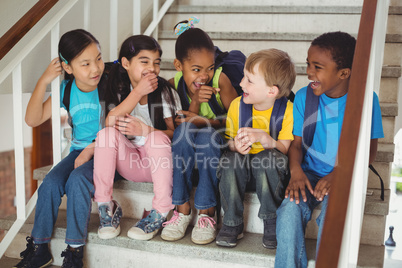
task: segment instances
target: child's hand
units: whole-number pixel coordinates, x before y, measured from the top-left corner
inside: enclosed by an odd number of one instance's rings
[[[331,187],[333,176],[333,172],[332,172],[327,175],[321,178],[316,185],[314,191],[313,195],[318,201],[322,201],[324,197],[324,196],[328,195]]]
[[[295,200],[296,204],[300,203],[299,191],[300,191],[302,198],[304,202],[307,202],[306,191],[305,193],[306,187],[311,192],[309,193],[313,194],[313,190],[309,180],[308,179],[304,172],[303,172],[300,167],[300,172],[292,172],[290,180],[288,185],[285,191],[285,198],[289,197],[291,201]]]
[[[139,96],[143,96],[147,95],[157,89],[158,85],[158,79],[156,74],[151,72],[141,78],[140,82],[137,85],[133,90],[135,93],[141,95]]]
[[[175,123],[178,127],[181,123],[186,122],[190,122],[198,126],[199,123],[204,123],[209,120],[206,120],[205,118],[198,115],[189,111],[185,111],[181,110],[182,111],[177,111],[175,119]]]
[[[62,71],[62,67],[60,63],[59,57],[55,58],[50,62],[50,63],[47,68],[42,75],[40,79],[43,83],[47,85],[51,83],[54,79],[60,75],[61,75]]]
[[[237,134],[234,139],[234,145],[237,152],[244,155],[248,154],[251,149],[251,145],[248,140],[247,141],[241,133],[241,135]]]
[[[197,89],[192,98],[192,101],[194,101],[197,103],[201,103],[208,102],[213,94],[215,94],[221,90],[218,88],[214,88],[206,85],[202,85],[198,91]]]
[[[135,117],[128,114],[125,115],[127,116],[121,117],[116,117],[115,128],[118,130],[124,135],[137,136],[147,136],[151,131],[150,127],[143,122],[139,119]]]
[[[78,156],[75,160],[74,164],[74,168],[77,168],[82,165],[89,161],[93,156],[93,148],[91,149],[85,148]]]

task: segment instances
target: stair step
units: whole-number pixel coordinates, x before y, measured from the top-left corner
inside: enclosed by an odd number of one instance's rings
[[[121,224],[121,234],[116,238],[109,240],[99,239],[97,235],[98,217],[92,217],[89,224],[88,241],[84,253],[84,263],[85,267],[141,267],[163,266],[168,267],[200,267],[206,265],[213,267],[251,267],[274,267],[274,259],[276,250],[269,250],[262,247],[262,234],[245,233],[244,238],[240,240],[235,248],[227,248],[219,247],[214,243],[202,246],[193,244],[190,239],[191,235],[191,228],[188,228],[186,235],[183,239],[175,242],[167,242],[162,240],[159,234],[150,241],[141,241],[133,240],[127,237],[127,231],[137,220],[123,218]],[[66,229],[66,216],[65,211],[61,210],[55,227],[51,244],[51,250],[55,260],[53,265],[61,265],[62,260],[60,254],[66,247],[64,241]],[[384,246],[375,246],[361,245],[359,256],[359,267],[382,267],[382,261],[384,254]],[[6,252],[7,259],[18,258],[20,252],[25,249],[25,238],[32,230],[34,218],[32,213],[14,241]],[[314,267],[314,263],[316,240],[312,239],[306,239],[306,248],[309,261],[308,267]],[[11,217],[0,221],[0,227],[8,231],[15,217]],[[9,266],[2,266],[0,261],[0,267],[11,267]],[[111,256],[116,256],[112,260]]]
[[[273,0],[248,0],[247,3],[249,5],[265,7],[266,6],[328,6],[361,6],[363,2],[362,0],[340,0],[336,1],[330,0],[312,1],[298,0],[283,0],[279,1]],[[177,5],[208,6],[212,6],[219,10],[221,8],[225,6],[244,6],[246,1],[221,0],[218,1],[214,0],[177,0]]]
[[[18,263],[21,259],[19,258],[11,258],[4,256],[0,259],[0,267],[12,267]],[[46,267],[50,268],[58,268],[61,266],[51,265]]]

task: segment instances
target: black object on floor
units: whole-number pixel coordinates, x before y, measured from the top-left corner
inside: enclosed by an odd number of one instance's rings
[[[396,243],[393,238],[393,233],[394,227],[392,226],[389,227],[390,233],[389,238],[385,241],[385,245],[387,246],[394,247],[396,246]]]

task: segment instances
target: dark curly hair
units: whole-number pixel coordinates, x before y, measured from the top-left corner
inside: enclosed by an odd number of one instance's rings
[[[175,54],[176,58],[181,62],[189,58],[189,53],[194,50],[200,50],[205,49],[213,53],[214,53],[214,45],[211,39],[207,33],[201,29],[197,28],[190,28],[179,35],[176,41],[175,46]],[[185,20],[180,22],[175,25],[174,30],[178,24],[182,23],[186,23],[189,21]]]
[[[355,48],[356,43],[356,39],[348,33],[338,31],[336,32],[331,32],[325,33],[314,39],[311,44],[313,46],[317,46],[323,49],[330,51],[333,59],[336,64],[338,69],[348,68],[352,69],[352,66]]]

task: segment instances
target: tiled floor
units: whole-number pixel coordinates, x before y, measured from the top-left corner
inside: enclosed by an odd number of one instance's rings
[[[390,204],[390,209],[389,214],[387,218],[385,241],[389,238],[389,226],[394,226],[393,236],[394,242],[395,240],[396,246],[394,247],[386,247],[385,253],[384,264],[384,268],[402,268],[402,194],[400,193],[391,197]]]

